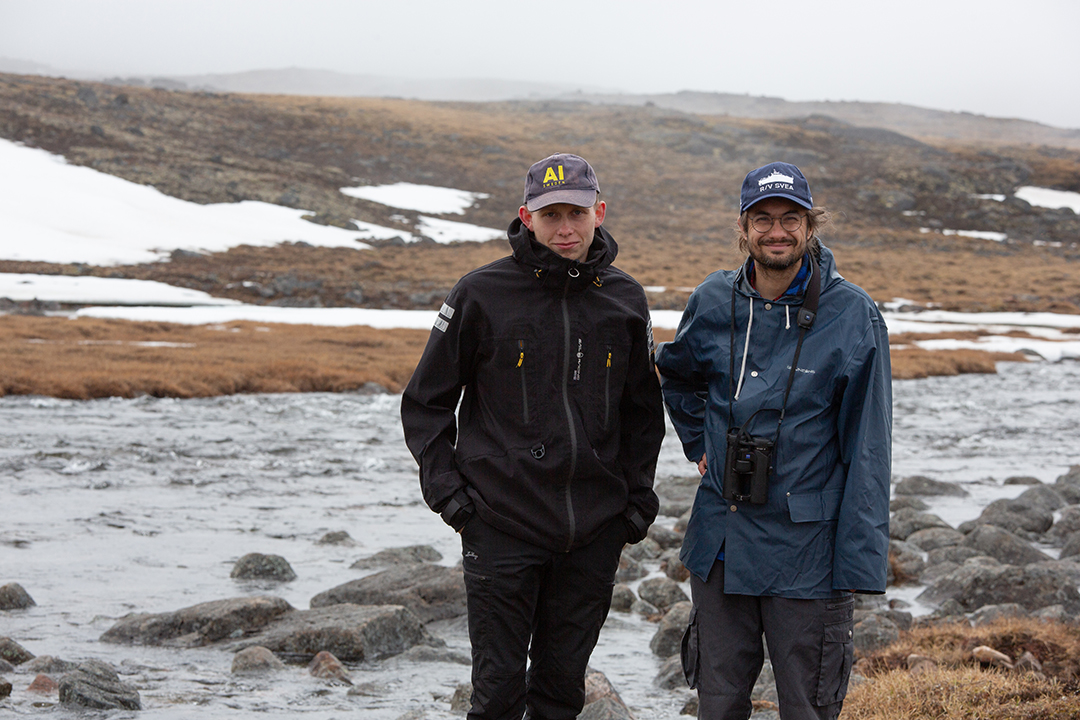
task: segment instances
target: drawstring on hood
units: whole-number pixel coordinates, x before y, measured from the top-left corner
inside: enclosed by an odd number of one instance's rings
[[[746,364],[748,354],[750,339],[750,335],[753,322],[753,314],[754,302],[752,296],[749,300],[749,315],[746,332],[738,383],[734,395],[734,400],[738,400],[744,380]]]
[[[536,241],[534,235],[519,218],[515,218],[508,227],[507,234],[515,260],[530,270],[544,283],[557,282],[560,288],[567,277],[573,287],[602,286],[599,273],[613,263],[619,249],[613,237],[602,226],[596,229],[586,258],[581,261],[568,260]]]

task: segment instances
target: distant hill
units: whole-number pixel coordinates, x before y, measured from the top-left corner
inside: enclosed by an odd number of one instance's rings
[[[1080,129],[1062,129],[1027,120],[989,117],[965,112],[950,112],[894,103],[843,101],[792,102],[774,97],[683,91],[672,94],[641,95],[627,94],[574,94],[574,99],[597,104],[622,105],[651,105],[690,113],[774,120],[826,116],[857,126],[882,128],[925,140],[952,140],[1019,145],[1025,144],[1046,145],[1080,149]]]

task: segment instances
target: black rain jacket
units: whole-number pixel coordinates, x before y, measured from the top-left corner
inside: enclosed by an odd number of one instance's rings
[[[420,466],[420,480],[425,502],[451,522],[446,509],[471,500],[483,521],[507,533],[558,553],[590,543],[606,524],[623,515],[633,543],[641,539],[658,512],[658,501],[651,484],[665,427],[661,392],[652,361],[652,336],[647,301],[639,283],[611,265],[617,251],[615,240],[601,227],[596,230],[587,258],[581,263],[565,259],[538,243],[518,218],[507,231],[514,254],[464,275],[446,299],[419,364],[403,394],[401,412],[407,445]]]

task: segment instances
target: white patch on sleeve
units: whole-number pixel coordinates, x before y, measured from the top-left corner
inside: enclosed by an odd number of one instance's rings
[[[452,307],[445,303],[444,303],[440,309],[440,313],[445,316],[448,320],[453,318],[456,309]]]
[[[434,328],[442,332],[446,332],[448,326],[448,322],[441,317],[437,317],[434,323]]]

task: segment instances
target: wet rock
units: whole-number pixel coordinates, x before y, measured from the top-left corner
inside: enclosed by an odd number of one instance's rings
[[[17,583],[8,583],[0,587],[0,610],[12,610],[29,608],[36,605],[33,599],[25,590],[22,586]]]
[[[362,558],[354,562],[349,568],[354,569],[368,569],[380,567],[387,567],[406,564],[429,563],[435,563],[443,559],[443,555],[429,545],[414,545],[405,547],[386,549],[366,558]]]
[[[231,666],[231,673],[245,675],[261,674],[282,669],[285,667],[281,660],[269,649],[261,646],[251,646],[237,652]]]
[[[1051,528],[1045,533],[1043,540],[1048,544],[1054,547],[1062,547],[1067,539],[1076,533],[1080,532],[1080,505],[1070,505],[1061,510],[1058,518]]]
[[[1007,530],[994,525],[980,525],[964,538],[960,545],[967,547],[994,558],[1007,565],[1023,565],[1050,560],[1049,556],[1035,548],[1030,543]]]
[[[639,598],[633,604],[630,609],[631,613],[648,618],[652,618],[662,615],[660,609],[650,603]]]
[[[240,558],[235,564],[230,574],[230,578],[244,580],[268,580],[278,582],[288,582],[295,579],[296,575],[288,562],[281,556],[256,553],[250,553]]]
[[[460,683],[456,688],[450,702],[450,708],[452,712],[459,713],[466,713],[471,709],[472,686],[471,682]]]
[[[933,527],[916,531],[906,538],[906,542],[910,543],[925,551],[930,551],[935,549],[959,544],[964,538],[963,533],[948,527]]]
[[[770,660],[766,659],[763,663],[762,668],[755,682],[751,695],[751,700],[754,701],[774,703],[778,702],[774,671]]]
[[[20,665],[34,658],[35,656],[15,641],[8,637],[0,637],[0,658],[16,666]]]
[[[927,553],[927,565],[931,566],[946,562],[951,562],[958,565],[970,558],[981,554],[977,549],[960,545],[955,545],[936,548]]]
[[[959,568],[962,563],[947,561],[928,565],[919,578],[919,582],[925,585],[932,585],[939,580]]]
[[[52,675],[61,675],[77,668],[78,664],[73,662],[66,661],[55,657],[46,655],[47,656],[39,656],[27,662],[21,669],[23,672],[42,673]]]
[[[237,649],[260,644],[280,656],[308,659],[325,650],[343,661],[352,662],[378,659],[399,654],[417,644],[440,645],[444,643],[428,633],[417,617],[405,607],[390,605],[355,605],[346,603],[288,613],[266,628],[237,644]]]
[[[98,709],[118,709],[141,710],[141,699],[137,690],[133,685],[121,682],[115,670],[106,663],[99,660],[90,660],[79,665],[77,669],[62,676],[59,682],[59,697],[61,704]]]
[[[684,582],[688,580],[690,576],[690,572],[682,562],[679,556],[679,551],[673,548],[666,551],[660,556],[660,570],[668,577],[677,582]]]
[[[912,476],[902,480],[895,485],[894,495],[947,496],[965,497],[969,495],[968,491],[956,484],[932,479],[924,476]]]
[[[923,553],[921,549],[912,544],[897,540],[891,540],[889,548],[889,565],[897,584],[916,582],[926,567],[926,562],[923,558]]]
[[[1009,669],[1013,669],[1011,658],[1005,654],[990,647],[985,645],[975,647],[972,651],[972,658],[983,664]]]
[[[635,720],[626,705],[616,698],[607,696],[585,706],[576,720]]]
[[[911,495],[901,495],[894,498],[890,501],[890,512],[895,513],[907,509],[923,512],[929,510],[929,505],[919,497]]]
[[[658,607],[661,611],[665,611],[678,603],[688,601],[689,599],[678,583],[668,577],[657,577],[644,580],[638,585],[638,595],[644,600]]]
[[[914,616],[909,612],[897,609],[890,609],[879,612],[879,614],[893,622],[901,632],[910,630],[914,622]]]
[[[28,685],[27,690],[36,694],[51,695],[58,692],[59,686],[56,680],[46,674],[37,674],[32,682]]]
[[[13,688],[12,683],[8,681],[4,678],[0,676],[0,699],[2,699],[10,696]]]
[[[15,668],[11,663],[4,659],[0,658],[0,673],[10,673],[14,672]]]
[[[315,677],[349,685],[353,684],[352,680],[342,663],[331,653],[324,650],[317,653],[308,665],[308,672]]]
[[[431,564],[410,564],[391,568],[341,585],[314,596],[309,603],[313,609],[344,603],[359,605],[400,605],[406,607],[423,623],[464,615],[466,611],[464,576],[461,566],[449,567]]]
[[[1042,485],[1042,482],[1037,478],[1029,476],[1012,476],[1007,478],[1003,482],[1004,485]]]
[[[923,512],[912,509],[906,509],[896,512],[890,520],[889,529],[891,539],[904,540],[917,531],[929,528],[947,528],[952,529],[950,525],[935,514]]]
[[[617,583],[626,583],[643,577],[649,573],[641,563],[636,560],[625,550],[621,554],[618,570],[617,568],[615,579]]]
[[[99,638],[102,642],[189,647],[205,645],[232,637],[239,637],[262,628],[276,618],[293,610],[292,606],[283,599],[270,596],[256,596],[213,601],[196,605],[173,612],[157,614],[130,614],[119,620]]]
[[[647,536],[653,540],[664,550],[675,548],[680,548],[683,540],[683,534],[656,524],[654,524],[649,528]]]
[[[426,645],[416,645],[397,656],[403,660],[414,662],[430,662],[451,663],[465,665],[471,665],[472,661],[470,655],[445,648],[439,648]]]
[[[605,674],[590,667],[587,669],[585,679],[585,705],[591,704],[605,697],[610,697],[615,698],[621,705],[623,701]]]
[[[1008,618],[1020,618],[1027,617],[1029,614],[1023,607],[1015,603],[1007,603],[996,605],[986,605],[976,610],[969,615],[969,619],[973,627],[979,627],[991,624],[1001,619]]]
[[[619,583],[613,587],[611,609],[618,612],[629,612],[634,602],[637,598],[631,588],[627,584]]]
[[[969,533],[975,528],[988,525],[996,526],[1029,539],[1036,537],[1047,531],[1053,525],[1053,511],[1040,508],[1019,499],[1012,500],[1002,499],[990,503],[976,519],[963,524],[957,529]]]
[[[688,511],[691,507],[700,483],[701,478],[695,474],[694,476],[673,476],[657,479],[654,485],[654,489],[660,500],[660,514],[669,517],[677,517]]]
[[[319,545],[337,545],[349,547],[357,545],[347,531],[333,531],[325,534],[315,543]]]
[[[1075,585],[1070,583],[1069,574],[1054,563],[1037,563],[1023,567],[1010,565],[986,566],[969,562],[935,582],[918,596],[919,601],[936,607],[948,600],[954,600],[968,613],[986,605],[1017,603],[1029,611],[1053,604],[1062,604],[1071,612],[1080,611],[1080,596]]]
[[[667,658],[680,653],[682,637],[689,622],[689,618],[692,607],[692,603],[685,601],[674,604],[660,621],[659,626],[650,643],[650,648],[655,655],[662,658]]]
[[[1066,624],[1075,623],[1076,617],[1066,611],[1064,605],[1056,604],[1043,607],[1029,614],[1031,617],[1048,622],[1056,622]]]
[[[675,653],[662,663],[659,671],[654,681],[657,687],[668,690],[685,689],[688,687],[680,655]]]
[[[673,530],[681,533],[685,533],[692,511],[693,510],[686,510],[678,519],[673,526]]]
[[[853,636],[855,650],[861,654],[869,654],[882,649],[899,639],[899,628],[887,617],[877,614],[872,614],[854,625]]]
[[[697,694],[695,693],[689,697],[683,706],[680,711],[680,715],[697,717],[699,709],[699,700]]]
[[[1077,556],[1080,556],[1080,530],[1070,534],[1066,539],[1059,555],[1059,559],[1065,559]]]
[[[1034,486],[1025,491],[1012,502],[1039,510],[1052,513],[1064,507],[1069,504],[1056,489],[1050,486],[1044,485],[1034,478],[1030,478]]]
[[[637,544],[625,546],[622,553],[637,561],[649,560],[659,558],[663,551],[659,544],[653,539],[647,537]]]

